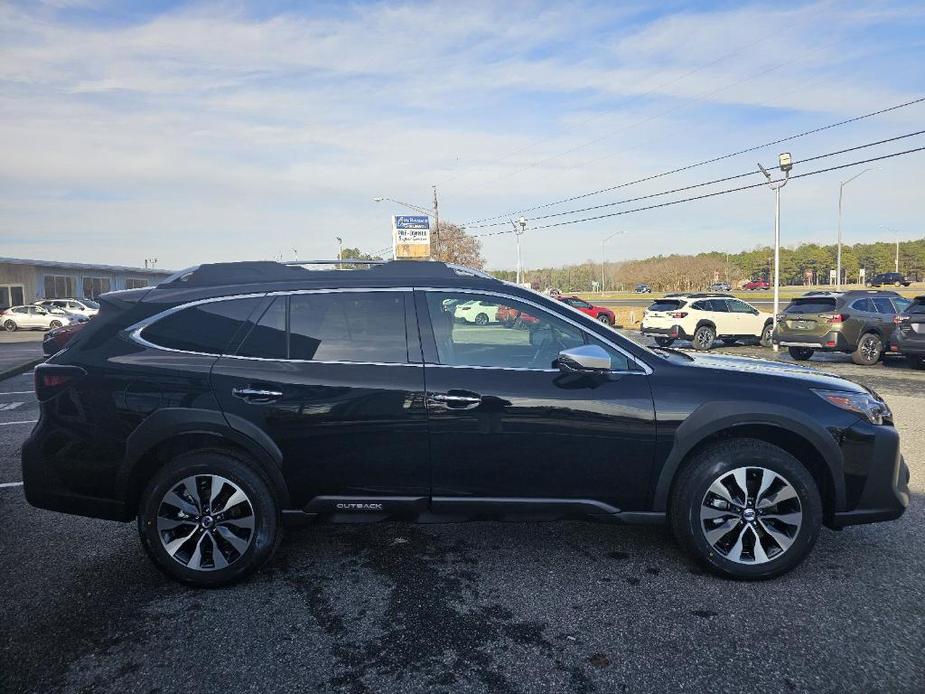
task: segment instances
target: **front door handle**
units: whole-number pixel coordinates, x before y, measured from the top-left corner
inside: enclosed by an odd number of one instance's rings
[[[477,407],[482,401],[482,397],[474,393],[462,392],[452,392],[441,394],[431,394],[429,399],[433,402],[444,405],[449,408],[456,409],[471,409]]]
[[[236,387],[232,389],[232,395],[249,402],[271,402],[280,398],[284,395],[281,391],[247,386],[248,387]]]

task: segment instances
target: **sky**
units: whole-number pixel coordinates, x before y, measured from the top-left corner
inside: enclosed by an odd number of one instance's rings
[[[437,185],[441,219],[466,225],[472,234],[506,230],[521,210],[625,183],[925,96],[925,6],[920,2],[518,2],[132,2],[34,1],[0,3],[0,256],[136,265],[155,257],[159,267],[175,269],[210,261],[336,257],[338,235],[346,246],[374,252],[391,248],[390,216],[410,211],[385,197],[429,209]],[[530,213],[522,245],[526,268],[601,258],[602,240],[620,231],[604,247],[610,261],[661,254],[751,249],[772,239],[773,194],[765,187],[664,208],[547,229],[532,217],[638,197],[772,166],[783,148],[793,153],[795,174],[925,145],[924,135],[803,164],[802,159],[925,129],[925,102],[866,120],[653,180]],[[793,180],[782,191],[782,244],[835,241],[839,183],[868,167],[873,169],[844,187],[844,242],[923,237],[925,151],[864,166]],[[481,238],[489,268],[513,268],[516,242],[510,233]],[[682,193],[544,221],[563,221],[685,197]],[[761,181],[754,177],[691,191],[687,195]],[[475,221],[501,215],[502,227],[477,228]]]

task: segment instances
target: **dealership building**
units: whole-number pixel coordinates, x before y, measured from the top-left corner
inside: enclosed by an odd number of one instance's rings
[[[111,291],[149,286],[155,284],[170,275],[173,271],[121,266],[10,258],[0,257],[0,310],[13,305],[28,304],[41,299],[62,298],[95,299],[101,294]]]

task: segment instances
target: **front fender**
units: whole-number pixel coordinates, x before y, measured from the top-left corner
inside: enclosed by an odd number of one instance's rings
[[[716,401],[703,404],[691,413],[676,429],[672,448],[660,471],[654,495],[653,511],[666,512],[672,483],[686,456],[701,442],[718,433],[752,425],[777,428],[798,435],[814,448],[825,463],[831,479],[834,493],[834,511],[842,511],[845,506],[845,487],[842,452],[832,434],[820,424],[807,419],[805,413],[788,407],[759,401]]]

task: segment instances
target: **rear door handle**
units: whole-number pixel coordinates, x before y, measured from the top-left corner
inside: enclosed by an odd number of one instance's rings
[[[442,404],[449,408],[456,409],[471,409],[478,406],[482,401],[482,397],[474,393],[462,392],[452,392],[442,394],[431,394],[429,398],[432,402]]]
[[[249,402],[271,402],[280,398],[283,396],[283,392],[275,390],[247,386],[245,387],[236,387],[232,389],[232,395]]]

